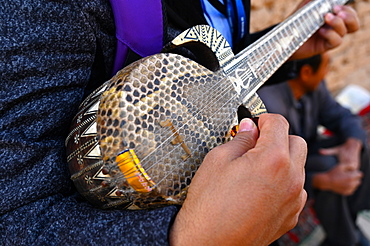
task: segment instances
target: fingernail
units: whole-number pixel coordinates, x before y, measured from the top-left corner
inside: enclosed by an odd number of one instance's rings
[[[336,13],[337,13],[341,11],[342,10],[341,6],[337,5],[335,7],[334,5],[333,12]]]
[[[326,19],[329,21],[333,20],[334,19],[334,15],[331,13],[327,13],[326,15]]]
[[[246,118],[242,119],[239,125],[239,131],[237,132],[244,132],[253,130],[256,126],[254,122],[249,118]]]

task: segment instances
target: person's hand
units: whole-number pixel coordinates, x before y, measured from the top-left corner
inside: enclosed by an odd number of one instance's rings
[[[233,140],[210,151],[195,175],[189,188],[187,197],[175,220],[170,233],[170,244],[177,245],[268,245],[296,225],[298,217],[306,202],[307,194],[303,188],[304,182],[304,166],[307,149],[305,141],[300,137],[288,135],[288,123],[281,115],[264,114],[259,117],[260,132],[250,119],[245,119],[240,123],[239,131]]]
[[[361,184],[361,180],[363,176],[362,172],[358,170],[354,170],[350,171],[348,169],[345,165],[337,165],[327,172],[315,174],[313,178],[313,186],[321,190],[327,190],[339,194],[346,196],[351,195],[356,191],[357,187]]]
[[[362,143],[360,140],[353,138],[348,138],[345,143],[341,145],[335,147],[323,149],[320,149],[320,154],[325,155],[333,155],[337,156],[339,161],[338,163],[345,166],[348,171],[350,171],[359,170],[360,166],[360,156],[362,147]]]
[[[338,164],[333,168],[327,172],[316,174],[313,178],[313,186],[321,190],[328,190],[345,196],[352,195],[356,191],[357,187],[361,184],[363,173],[359,171],[360,165],[360,155],[362,144],[360,140],[353,138],[349,138],[344,144],[330,148],[320,149],[320,154],[325,155],[334,155],[338,157]]]
[[[300,59],[309,57],[329,50],[334,48],[338,46],[342,43],[344,37],[347,33],[351,33],[357,31],[360,25],[359,23],[359,19],[356,12],[352,7],[348,6],[334,6],[333,13],[329,13],[325,15],[325,24],[304,44],[300,48],[292,57],[291,59]],[[310,1],[304,0],[300,5],[300,7]]]

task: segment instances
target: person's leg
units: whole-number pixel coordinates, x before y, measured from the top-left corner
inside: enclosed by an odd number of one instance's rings
[[[325,231],[326,235],[326,241],[327,245],[339,246],[343,245],[344,246],[356,245],[355,244],[358,240],[357,229],[353,220],[345,197],[332,192],[324,191],[318,191],[315,199],[314,208],[316,212],[318,218]]]
[[[351,214],[351,210],[348,205],[346,197],[329,191],[323,191],[315,189],[311,189],[314,191],[310,194],[314,200],[314,208],[318,218],[326,233],[326,238],[325,245],[346,246],[354,245],[358,240],[355,223]],[[311,173],[324,172],[329,170],[337,164],[336,158],[332,156],[308,155],[306,166],[306,172]]]
[[[362,183],[361,184],[353,195],[348,197],[347,200],[350,210],[353,221],[356,221],[359,213],[364,210],[370,210],[370,161],[368,149],[364,148],[361,157],[361,165],[360,169],[363,173]],[[359,241],[357,245],[360,246],[370,246],[370,239],[366,238],[360,229],[356,226],[358,233]]]
[[[361,165],[360,169],[363,173],[362,183],[361,184],[353,195],[349,197],[348,201],[350,205],[352,214],[357,217],[357,213],[363,210],[369,210],[370,208],[370,163],[369,152],[367,148],[363,148],[365,149],[362,151],[361,160]]]

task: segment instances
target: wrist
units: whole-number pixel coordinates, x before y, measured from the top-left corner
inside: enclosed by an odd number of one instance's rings
[[[325,173],[318,173],[314,175],[313,174],[312,181],[312,186],[317,189],[322,190],[329,190],[330,188],[330,176]]]
[[[356,138],[348,138],[345,143],[346,148],[347,148],[352,151],[356,152],[360,152],[362,148],[362,141]]]

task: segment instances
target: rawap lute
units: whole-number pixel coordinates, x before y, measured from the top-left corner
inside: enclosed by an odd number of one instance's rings
[[[93,204],[102,208],[143,209],[182,203],[186,197],[187,188],[206,154],[213,148],[229,140],[231,127],[236,124],[236,113],[238,106],[243,104],[254,117],[267,111],[256,93],[257,89],[316,31],[323,25],[325,14],[331,11],[334,5],[342,5],[347,1],[317,0],[309,3],[250,46],[235,56],[227,42],[215,29],[205,25],[197,26],[185,31],[172,41],[164,50],[189,44],[207,46],[210,52],[208,67],[204,66],[178,54],[162,53],[144,58],[127,66],[85,99],[73,121],[70,133],[66,141],[67,155],[71,177],[80,193]]]

